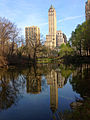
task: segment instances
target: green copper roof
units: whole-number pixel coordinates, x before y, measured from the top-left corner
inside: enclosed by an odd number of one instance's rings
[[[53,5],[51,3],[51,7],[50,8],[54,9]]]

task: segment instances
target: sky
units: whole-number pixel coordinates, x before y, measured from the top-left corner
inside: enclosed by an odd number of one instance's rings
[[[0,17],[4,17],[8,19],[12,22],[16,24],[18,28],[21,28],[22,30],[22,35],[26,36],[25,35],[25,26],[32,26],[32,25],[40,27],[40,33],[46,36],[47,33],[48,35],[48,9],[50,8],[51,4],[53,5],[56,11],[57,21],[57,30],[61,30],[62,32],[66,34],[67,38],[69,39],[73,30],[75,29],[78,24],[80,24],[85,21],[85,2],[88,0],[0,0]]]

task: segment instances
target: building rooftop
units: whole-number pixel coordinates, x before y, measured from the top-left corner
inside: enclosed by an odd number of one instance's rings
[[[58,33],[58,32],[62,33],[62,31],[60,30],[55,31]]]
[[[53,5],[52,4],[50,8],[53,9],[54,9]]]
[[[37,28],[35,27],[40,28],[37,26],[28,26],[24,28],[28,28],[32,27]]]
[[[52,4],[49,9],[50,12],[50,9],[54,9],[55,11],[55,9]]]

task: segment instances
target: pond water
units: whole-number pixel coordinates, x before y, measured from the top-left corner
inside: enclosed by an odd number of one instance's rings
[[[89,95],[90,86],[89,88],[90,82],[90,65],[81,65],[77,67],[71,65],[69,66],[53,64],[45,64],[43,65],[31,66],[27,68],[20,68],[12,69],[4,70],[6,69],[0,70],[0,120],[49,120],[60,120],[62,116],[63,113],[67,111],[72,111],[70,104],[78,99],[83,99],[84,96],[89,96],[90,94]]]

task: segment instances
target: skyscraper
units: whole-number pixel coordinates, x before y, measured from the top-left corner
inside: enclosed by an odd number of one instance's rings
[[[49,28],[49,35],[46,35],[46,43],[45,43],[47,47],[54,48],[56,47],[56,27],[57,29],[56,24],[56,13],[55,9],[51,4],[51,6],[48,12],[48,16]]]
[[[38,43],[40,42],[40,29],[36,26],[33,26],[29,27],[25,27],[25,35],[26,41],[26,45],[29,45],[30,40],[34,41]]]
[[[86,3],[85,7],[86,19],[86,20],[90,20],[90,0],[88,0]]]
[[[51,8],[50,6],[48,13],[48,17],[49,29],[49,33],[50,34],[46,35],[46,39],[45,46],[49,48],[54,49],[55,47],[59,47],[61,44],[66,43],[65,40],[66,42],[66,38],[64,37],[65,33],[64,35],[61,31],[57,31],[57,26],[56,22],[57,24],[56,19],[56,13],[55,9],[51,4]]]

